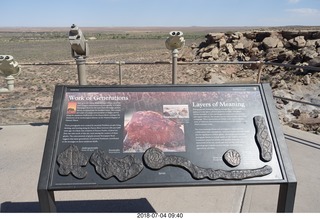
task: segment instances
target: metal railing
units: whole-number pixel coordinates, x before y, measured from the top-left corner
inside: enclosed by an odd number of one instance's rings
[[[209,62],[177,62],[177,65],[237,65],[250,65],[252,64],[257,65],[257,83],[260,83],[262,71],[264,65],[270,65],[283,67],[290,68],[294,68],[306,70],[316,71],[320,72],[320,67],[308,66],[300,66],[296,65],[279,63],[260,61],[239,61],[235,62],[217,61],[211,61]],[[86,62],[86,65],[118,65],[119,80],[119,84],[122,85],[122,78],[123,74],[122,70],[122,66],[127,65],[170,65],[174,64],[170,61],[153,61],[145,62],[147,61],[142,62],[132,61],[99,61],[95,62]],[[68,62],[51,62],[41,63],[42,62],[35,63],[20,63],[21,66],[46,66],[55,65],[59,66],[76,65],[73,60]],[[39,106],[35,107],[18,107],[0,108],[0,111],[15,110],[49,110],[52,108],[48,106]],[[320,108],[320,104],[302,101],[278,96],[274,96],[274,98],[282,99],[284,100],[296,102],[303,104],[315,106]]]
[[[225,61],[195,62],[180,62],[174,63],[170,61],[154,61],[148,62],[126,61],[98,61],[94,62],[86,62],[85,65],[118,65],[119,80],[119,84],[122,85],[122,66],[127,65],[175,65],[173,64],[182,65],[222,65],[220,64],[227,65],[253,65],[251,64],[257,65],[258,72],[257,75],[257,83],[260,83],[261,79],[262,70],[264,65],[270,65],[283,67],[290,68],[294,68],[306,70],[316,71],[320,72],[320,67],[297,65],[288,64],[271,62],[261,61],[241,61],[231,62]],[[40,63],[42,62],[36,63],[21,63],[20,66],[28,66],[35,65],[33,66],[50,65],[76,65],[74,62],[70,61],[68,62],[54,62]]]

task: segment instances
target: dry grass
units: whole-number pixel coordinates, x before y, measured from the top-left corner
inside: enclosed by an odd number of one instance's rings
[[[88,36],[94,36],[99,39],[89,41],[90,55],[86,61],[171,61],[171,55],[165,47],[164,43],[166,36],[166,32],[145,32],[141,31],[130,33],[130,34],[119,31],[110,33],[104,32],[100,33],[90,32]],[[47,106],[51,106],[55,85],[60,84],[69,84],[76,85],[78,82],[76,65],[66,66],[32,66],[22,65],[22,71],[15,81],[15,88],[12,93],[0,93],[0,108],[33,108]],[[1,54],[10,54],[20,63],[69,61],[74,62],[73,58],[71,57],[70,46],[65,32],[21,32],[17,31],[6,32],[0,29],[0,42]],[[164,84],[171,83],[171,65],[124,65],[122,66],[123,80],[123,84]],[[0,110],[0,124],[11,124],[35,122],[48,122],[50,110]],[[87,65],[88,84],[104,85],[119,84],[118,66],[112,65]],[[185,66],[179,66],[179,73],[178,80],[182,83],[200,83],[203,81],[200,74],[187,72]],[[200,33],[189,33],[190,38],[194,38],[199,41],[204,40],[204,33],[202,39],[199,38]],[[6,83],[3,77],[0,77],[0,86],[4,87]],[[189,41],[190,45],[194,40]]]

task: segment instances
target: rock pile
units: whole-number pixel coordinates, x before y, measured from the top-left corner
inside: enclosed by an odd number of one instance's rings
[[[194,44],[183,53],[180,58],[180,61],[193,61],[197,60],[202,61],[243,61],[258,60],[282,63],[303,65],[320,66],[320,31],[253,31],[249,32],[238,32],[216,33],[210,33],[206,35],[206,41],[196,45]]]
[[[284,30],[282,31],[262,31],[215,33],[210,33],[206,35],[206,41],[202,42],[198,45],[194,44],[190,47],[185,48],[180,55],[180,61],[250,61],[260,61],[280,63],[304,66],[309,66],[320,67],[320,31],[290,30]],[[271,85],[274,95],[287,98],[320,105],[320,72],[307,70],[289,68],[270,65],[264,65],[263,72],[262,82],[267,82]],[[276,99],[276,104],[279,114],[279,118],[282,123],[298,129],[320,134],[320,108],[317,106],[298,103],[281,99]],[[203,78],[210,83],[218,83],[253,82],[256,76],[256,72],[257,65],[245,65],[231,68],[226,66],[223,70],[218,64],[211,67],[207,67]]]

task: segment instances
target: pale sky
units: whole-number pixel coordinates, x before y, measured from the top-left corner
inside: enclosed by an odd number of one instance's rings
[[[0,0],[0,27],[68,27],[73,23],[83,27],[103,27],[130,26],[134,27],[153,26],[163,26],[167,27],[174,26],[270,26],[303,25],[320,26],[320,0],[53,0],[49,1],[45,0]]]

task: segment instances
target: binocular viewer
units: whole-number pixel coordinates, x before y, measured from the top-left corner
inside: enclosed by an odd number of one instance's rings
[[[76,58],[80,56],[81,56],[85,58],[89,55],[89,47],[87,41],[84,36],[81,30],[74,24],[73,23],[69,32],[69,40],[71,47],[71,51],[72,57]]]
[[[165,42],[166,48],[170,50],[178,49],[182,48],[185,44],[185,40],[183,36],[183,32],[179,31],[171,31],[170,33],[169,31],[169,36]]]
[[[21,69],[17,62],[14,60],[13,56],[9,55],[0,55],[0,75],[2,75],[6,77],[11,76],[9,75],[14,76],[19,75]]]

